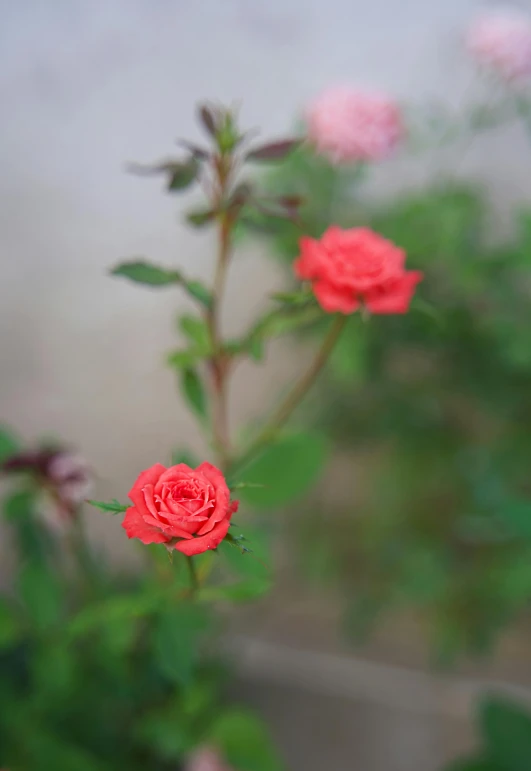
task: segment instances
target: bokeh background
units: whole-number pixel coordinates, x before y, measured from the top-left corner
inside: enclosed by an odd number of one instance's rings
[[[193,420],[175,396],[175,378],[163,365],[165,351],[175,345],[175,316],[187,303],[173,292],[149,292],[108,277],[109,268],[124,258],[143,256],[207,279],[212,269],[213,236],[187,228],[181,216],[190,201],[161,195],[161,180],[138,180],[124,173],[127,161],[151,161],[173,152],[176,137],[200,138],[193,108],[203,98],[241,104],[242,124],[260,127],[264,136],[289,134],[308,99],[333,82],[379,88],[412,105],[435,100],[458,110],[490,92],[463,52],[462,34],[472,15],[491,6],[460,0],[363,1],[269,0],[136,0],[0,3],[0,93],[2,105],[0,200],[2,245],[0,295],[0,416],[27,438],[56,435],[82,451],[96,473],[96,499],[124,498],[132,478],[175,446],[186,444],[201,452],[205,447]],[[293,771],[329,768],[375,771],[435,770],[473,742],[469,708],[483,679],[495,678],[502,690],[524,682],[529,670],[526,641],[514,633],[489,664],[466,664],[449,674],[433,674],[414,626],[400,619],[355,650],[340,636],[340,612],[325,590],[309,589],[279,550],[287,581],[263,607],[241,613],[226,644],[238,652],[241,675],[234,692],[263,711]],[[481,185],[492,208],[485,238],[494,241],[510,236],[514,206],[529,202],[531,150],[522,124],[514,122],[446,151],[390,161],[376,168],[363,192],[369,202],[410,190],[443,172]],[[264,292],[286,286],[282,262],[270,259],[271,243],[249,239],[240,244],[229,280],[223,329],[237,335],[264,301]],[[249,364],[239,368],[231,397],[231,423],[235,428],[252,419],[305,360],[307,351],[293,340],[272,345],[266,369]],[[89,537],[124,565],[136,559],[119,526],[89,512],[86,516]],[[338,458],[326,477],[340,499],[344,476],[363,475],[362,459],[353,472],[350,459]],[[14,564],[4,544],[0,578],[6,586]]]

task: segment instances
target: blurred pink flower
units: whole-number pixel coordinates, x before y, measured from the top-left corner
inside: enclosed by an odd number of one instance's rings
[[[365,161],[375,161],[388,157],[396,147],[404,133],[401,115],[398,105],[389,97],[373,92],[365,92],[345,87],[337,87],[326,90],[311,103],[307,110],[308,131],[310,140],[315,146],[318,152],[326,156],[334,163]]]
[[[68,506],[79,506],[90,492],[92,485],[90,471],[87,463],[84,458],[76,453],[65,451],[61,451],[51,457],[47,466],[47,476],[54,486],[60,499]]]
[[[478,63],[491,69],[507,80],[513,80],[523,76],[531,74],[531,18],[527,15],[512,9],[491,12],[480,17],[470,26],[466,40],[467,47]]]
[[[201,747],[194,752],[189,758],[185,766],[185,771],[233,771],[223,761],[218,752],[211,748],[207,747]]]

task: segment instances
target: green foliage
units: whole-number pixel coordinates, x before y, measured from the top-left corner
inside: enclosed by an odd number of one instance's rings
[[[186,218],[189,223],[195,227],[199,228],[203,227],[208,224],[214,220],[216,215],[215,211],[208,209],[201,209],[188,213]]]
[[[187,162],[179,164],[174,164],[173,167],[170,171],[168,182],[168,191],[174,192],[183,190],[190,186],[197,176],[199,165],[198,161],[192,156]]]
[[[208,405],[205,391],[200,377],[197,371],[190,367],[186,367],[181,371],[180,378],[180,382],[181,392],[187,403],[193,412],[197,414],[200,418],[206,418]]]
[[[111,270],[111,275],[124,277],[134,282],[153,287],[160,286],[179,285],[193,298],[206,308],[210,307],[212,299],[209,290],[198,281],[185,279],[180,271],[166,269],[141,260],[122,263]]]
[[[196,280],[188,280],[185,285],[186,290],[189,295],[203,305],[204,307],[209,308],[212,303],[212,296],[209,290],[200,282]]]
[[[167,191],[171,193],[175,192],[179,192],[189,187],[197,178],[200,167],[199,160],[196,153],[192,152],[190,156],[185,161],[175,160],[170,160],[151,165],[135,164],[130,165],[129,169],[131,172],[140,176],[148,176],[160,174],[165,175],[167,182]]]
[[[8,427],[0,425],[0,463],[4,462],[8,458],[19,450],[19,443],[16,437]]]
[[[115,498],[109,502],[96,501],[92,500],[87,500],[87,503],[105,512],[114,513],[122,513],[126,511],[129,505],[120,504]]]
[[[329,446],[322,434],[303,432],[282,437],[266,447],[255,460],[250,463],[239,475],[238,481],[251,484],[239,490],[239,497],[251,506],[272,508],[287,504],[301,498],[317,481],[326,461]],[[251,483],[258,483],[263,486],[256,487]]]
[[[210,353],[211,345],[209,332],[205,320],[198,317],[185,314],[179,320],[179,326],[182,332],[202,355],[207,355]]]
[[[182,277],[179,271],[170,270],[153,265],[143,261],[134,261],[120,264],[111,271],[111,275],[125,277],[134,282],[152,286],[162,286],[181,283]]]
[[[191,682],[200,652],[198,645],[200,639],[210,627],[209,617],[201,606],[183,602],[173,607],[169,608],[158,617],[154,633],[154,651],[160,670],[171,682],[186,685]]]
[[[16,643],[21,634],[20,622],[14,610],[7,601],[0,600],[0,652],[5,649],[10,647]]]
[[[190,347],[184,350],[178,350],[169,354],[167,360],[169,365],[177,369],[189,368],[206,358],[211,354],[211,345],[209,332],[205,321],[197,317],[189,315],[184,315],[179,320],[179,327],[190,343]]]
[[[445,771],[527,771],[531,766],[531,714],[518,704],[495,695],[481,701],[479,707],[479,724],[482,746],[479,752],[471,758],[455,761]]]
[[[263,723],[252,714],[246,711],[233,709],[222,714],[212,727],[209,738],[214,745],[219,747],[230,765],[237,771],[281,771],[283,766],[273,749],[269,736]]]
[[[29,562],[23,565],[20,571],[18,583],[18,589],[27,614],[30,618],[32,624],[40,631],[50,631],[61,619],[63,607],[63,593],[62,588],[56,576],[42,564]]]
[[[496,698],[492,698],[484,701],[480,706],[480,723],[483,740],[486,746],[487,755],[499,767],[508,771],[524,771],[531,765],[531,715],[521,707],[508,701]]]

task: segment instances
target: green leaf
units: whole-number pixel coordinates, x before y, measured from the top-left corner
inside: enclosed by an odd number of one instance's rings
[[[214,220],[216,216],[216,212],[210,208],[205,210],[199,210],[191,212],[186,215],[186,218],[189,223],[195,227],[199,228],[203,227],[208,224]]]
[[[198,317],[186,314],[179,319],[179,326],[181,330],[186,336],[195,346],[198,352],[203,355],[208,355],[211,349],[210,338],[208,327],[205,320]]]
[[[516,703],[496,697],[484,699],[480,707],[479,719],[482,733],[489,755],[503,771],[527,771],[531,766],[531,716],[528,711]]]
[[[210,308],[212,304],[212,297],[211,293],[200,281],[194,280],[185,281],[185,288],[189,295],[191,296],[199,302],[206,308]]]
[[[0,463],[2,463],[6,460],[20,450],[20,445],[15,435],[8,427],[0,425]]]
[[[153,265],[141,260],[122,263],[111,270],[111,275],[122,276],[127,278],[135,282],[151,286],[161,286],[181,283],[183,279],[181,275],[178,271],[170,270]]]
[[[313,323],[324,316],[322,312],[315,304],[309,307],[304,305],[285,306],[267,314],[260,320],[257,323],[249,336],[249,340],[262,340],[293,332],[303,326]]]
[[[192,298],[201,303],[204,307],[209,308],[212,302],[212,297],[210,291],[200,282],[196,280],[186,280],[179,271],[166,269],[146,262],[142,260],[128,262],[122,263],[111,270],[111,275],[126,277],[134,282],[149,286],[157,286],[180,285]]]
[[[187,368],[182,370],[181,375],[181,392],[192,410],[201,418],[205,418],[207,414],[207,398],[200,378],[196,370],[192,368]]]
[[[515,534],[522,537],[531,538],[531,501],[523,499],[511,499],[503,507],[500,513],[502,521],[509,526],[511,533]]]
[[[21,569],[18,579],[18,588],[27,612],[36,628],[41,631],[47,631],[58,623],[62,615],[63,603],[62,589],[57,577],[41,563],[33,562],[24,565]]]
[[[179,704],[173,704],[159,709],[153,710],[142,716],[135,731],[141,742],[151,748],[166,761],[180,761],[185,754],[191,749],[191,738],[186,730]]]
[[[315,303],[315,297],[313,292],[306,290],[299,290],[301,291],[286,293],[276,293],[273,295],[273,299],[283,304],[290,305],[305,305],[309,303]]]
[[[205,610],[196,604],[183,602],[170,608],[167,612],[159,616],[154,633],[154,652],[160,671],[171,681],[185,685],[191,682],[199,654],[198,644],[210,625],[209,616]]]
[[[193,153],[185,162],[172,159],[155,164],[150,165],[138,164],[130,164],[129,169],[130,172],[141,176],[148,176],[160,174],[164,174],[167,179],[167,188],[169,192],[179,191],[189,187],[196,178],[200,165],[197,157],[197,153]]]
[[[200,164],[194,156],[191,156],[185,163],[176,163],[168,167],[168,191],[175,192],[183,190],[189,187],[196,179]]]
[[[76,676],[76,661],[72,650],[62,641],[57,641],[52,645],[42,645],[33,654],[31,660],[31,668],[35,687],[43,704],[47,706],[51,702],[68,692],[74,685]]]
[[[9,647],[16,643],[20,635],[21,631],[19,622],[12,608],[4,600],[0,600],[0,651]]]
[[[227,539],[218,546],[218,550],[232,571],[238,575],[254,578],[269,579],[271,575],[271,558],[266,537],[263,532],[246,530],[245,539],[234,543]],[[238,528],[231,528],[234,532],[239,533]],[[243,546],[246,551],[241,551]],[[231,537],[235,536],[231,532]]]
[[[129,508],[130,504],[125,505],[120,503],[114,498],[111,502],[106,502],[91,500],[87,500],[87,503],[103,511],[113,513],[120,513],[124,512]]]
[[[230,709],[221,714],[214,723],[209,733],[208,742],[220,748],[228,763],[238,771],[282,771],[283,765],[275,750],[265,725],[252,713],[244,710],[236,709]]]
[[[166,361],[169,366],[178,370],[190,368],[197,364],[202,357],[201,353],[194,349],[186,349],[182,350],[177,350],[170,352],[167,356]]]
[[[265,449],[238,477],[238,481],[263,484],[262,488],[250,487],[242,489],[239,497],[248,504],[259,507],[274,507],[286,504],[300,498],[313,487],[317,481],[325,463],[328,453],[328,446],[324,437],[316,433],[300,433],[283,437]]]
[[[248,344],[248,351],[249,355],[254,361],[258,362],[262,360],[264,355],[264,347],[262,342],[258,339],[251,339]]]
[[[36,499],[35,492],[30,489],[17,489],[4,498],[3,507],[5,519],[10,522],[24,521],[31,517],[34,511]]]

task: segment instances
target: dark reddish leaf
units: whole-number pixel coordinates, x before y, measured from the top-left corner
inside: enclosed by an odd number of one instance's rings
[[[282,206],[288,208],[297,208],[302,205],[304,201],[303,197],[295,195],[289,195],[287,196],[282,196],[277,199],[278,203]]]
[[[289,220],[297,224],[300,222],[299,215],[296,207],[281,205],[278,200],[270,203],[266,203],[259,201],[253,201],[254,205],[259,212],[269,217]]]
[[[199,117],[202,124],[205,129],[210,136],[215,137],[217,132],[217,117],[211,107],[204,104],[199,106]]]
[[[210,156],[208,151],[186,140],[180,140],[177,140],[177,144],[185,148],[198,160],[207,160]]]
[[[251,183],[243,182],[238,185],[233,192],[231,199],[231,203],[238,204],[242,204],[248,201],[253,193],[253,189]]]
[[[246,160],[257,161],[263,161],[280,160],[284,158],[302,143],[302,139],[297,138],[293,139],[282,140],[262,145],[249,152],[246,157]]]

